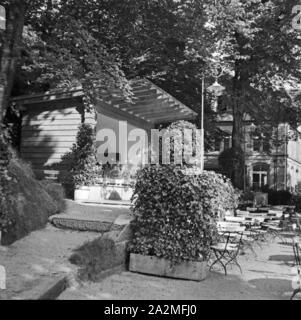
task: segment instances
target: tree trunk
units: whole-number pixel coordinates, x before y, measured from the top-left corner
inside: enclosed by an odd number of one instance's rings
[[[6,8],[6,20],[7,18],[6,30],[2,32],[0,52],[0,121],[1,125],[7,110],[12,89],[16,66],[17,60],[19,56],[20,52],[20,47],[22,38],[22,34],[24,25],[25,9],[25,1],[21,0],[12,0]]]

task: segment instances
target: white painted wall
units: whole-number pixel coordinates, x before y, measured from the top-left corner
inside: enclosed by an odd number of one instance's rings
[[[135,157],[135,161],[141,161],[143,155],[148,145],[148,132],[144,128],[140,128],[135,126],[128,122],[119,120],[102,114],[97,112],[97,117],[96,134],[99,138],[100,134],[100,131],[104,132],[103,129],[106,129],[113,133],[116,138],[116,152],[122,154],[129,154],[133,151],[133,147],[137,146],[137,153]],[[104,143],[102,142],[97,142],[97,148]],[[144,151],[138,148],[139,144],[144,148]],[[120,125],[124,126],[128,130],[123,130]],[[142,139],[138,138],[142,135]],[[114,141],[112,145],[110,146],[114,145]],[[136,134],[138,137],[135,137]]]

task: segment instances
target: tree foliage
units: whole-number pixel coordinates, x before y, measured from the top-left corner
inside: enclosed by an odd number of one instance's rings
[[[266,129],[270,126],[270,130],[281,122],[287,122],[294,126],[300,121],[300,106],[293,102],[292,98],[288,91],[288,86],[297,85],[300,78],[300,35],[292,29],[292,8],[299,1],[286,1],[272,0],[268,1],[258,0],[247,1],[239,0],[234,0],[229,3],[224,1],[219,2],[208,10],[209,24],[217,43],[216,53],[214,57],[215,63],[225,71],[222,79],[226,85],[227,90],[225,96],[226,104],[232,107],[233,121],[233,148],[235,152],[243,154],[243,120],[246,114],[250,115],[256,124],[264,124]],[[241,187],[242,181],[243,161],[238,161],[234,167],[234,179],[236,186]]]
[[[13,94],[20,94],[81,85],[87,94],[86,106],[91,107],[99,95],[109,89],[119,88],[127,98],[131,100],[131,90],[127,79],[138,77],[147,77],[196,111],[200,111],[202,86],[200,78],[205,75],[207,87],[215,78],[220,77],[220,82],[227,88],[221,105],[231,107],[234,121],[233,132],[233,149],[242,153],[243,121],[245,114],[249,114],[257,125],[264,124],[268,132],[276,124],[286,121],[295,126],[300,119],[300,111],[298,99],[294,101],[286,88],[296,85],[300,78],[300,34],[292,29],[292,8],[299,1],[265,0],[144,0],[105,0],[101,1],[89,0],[24,0],[1,1],[7,8],[12,4],[23,4],[25,25],[16,81]],[[220,134],[215,124],[216,113],[211,110],[211,96],[206,93],[205,116],[206,142],[210,143],[212,136]],[[238,162],[235,168],[234,182],[241,187],[242,163]],[[16,19],[12,26],[21,30],[22,19]],[[7,99],[14,73],[10,72],[10,79],[7,83]],[[14,49],[18,51],[19,38],[12,38],[17,45]],[[223,111],[221,106],[218,112]]]

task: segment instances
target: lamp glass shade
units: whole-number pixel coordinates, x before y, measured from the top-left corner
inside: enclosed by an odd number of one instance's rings
[[[221,96],[223,93],[225,89],[226,88],[221,85],[216,81],[216,82],[207,89],[208,91],[209,92],[215,95],[216,96]]]

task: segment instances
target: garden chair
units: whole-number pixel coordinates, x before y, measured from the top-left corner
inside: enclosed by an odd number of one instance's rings
[[[260,218],[240,217],[226,217],[225,220],[227,222],[238,223],[242,226],[246,227],[246,230],[249,231],[248,234],[244,233],[244,236],[246,236],[254,239],[255,241],[265,239],[264,237],[266,233],[266,231],[262,230],[261,227],[261,223],[265,222],[264,221],[264,218]]]
[[[244,235],[250,239],[252,240],[250,241],[249,239],[249,245],[251,244],[250,242],[257,245],[261,250],[262,248],[262,243],[265,242],[266,242],[267,238],[266,239],[267,231],[261,229],[261,227],[251,227],[244,232]],[[250,247],[253,253],[254,253],[256,257],[257,255],[254,250],[253,247]]]
[[[287,243],[287,239],[281,234],[284,230],[285,231],[283,227],[280,226],[281,221],[279,220],[271,220],[273,221],[266,222],[261,225],[265,228],[266,228],[268,234],[270,234],[274,240],[277,238],[279,238],[283,243]]]
[[[238,226],[240,225],[236,223],[219,222],[218,225],[218,229],[220,236],[220,238],[217,244],[211,246],[211,250],[216,258],[210,267],[210,272],[216,264],[220,264],[223,268],[226,276],[227,274],[227,266],[231,264],[236,265],[239,269],[242,274],[242,270],[237,260],[238,255],[243,245],[243,232],[245,231],[245,227]]]
[[[293,287],[294,291],[291,299],[292,301],[298,293],[301,293],[301,259],[300,252],[301,248],[300,247],[300,243],[294,239],[293,240],[293,248],[295,260],[295,265],[297,269],[297,274],[294,280],[293,281]]]
[[[261,229],[260,225],[257,225],[256,221],[250,218],[235,217],[237,218],[230,218],[231,221],[227,221],[219,224],[219,229],[222,225],[224,228],[223,232],[230,232],[234,230],[230,237],[240,237],[240,232],[242,232],[241,240],[243,249],[249,248],[256,257],[256,253],[253,247],[256,242],[261,249],[261,246],[258,240],[265,240],[266,231],[255,229],[257,226]]]

